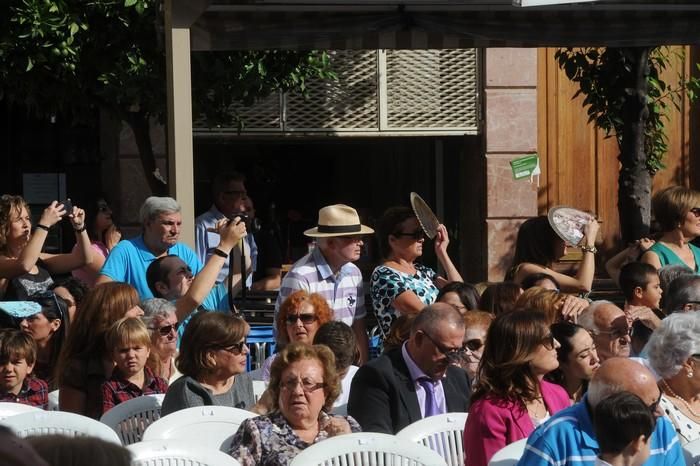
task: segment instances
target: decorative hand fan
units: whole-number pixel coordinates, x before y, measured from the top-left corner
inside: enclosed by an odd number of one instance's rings
[[[588,213],[574,208],[563,206],[557,206],[551,208],[548,213],[548,219],[551,226],[558,236],[564,240],[568,244],[574,246],[578,246],[584,236],[584,229],[587,224],[594,220],[593,214]]]
[[[433,239],[437,234],[440,222],[426,202],[416,192],[410,192],[410,201],[414,212],[421,226],[428,238]]]

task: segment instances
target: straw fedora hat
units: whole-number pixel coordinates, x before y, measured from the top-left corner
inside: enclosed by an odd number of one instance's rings
[[[361,224],[359,216],[356,210],[344,204],[337,204],[324,207],[319,210],[318,222],[318,226],[305,231],[304,235],[311,237],[331,237],[361,235],[374,233],[373,229]]]

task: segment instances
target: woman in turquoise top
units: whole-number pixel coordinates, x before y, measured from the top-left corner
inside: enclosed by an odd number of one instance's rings
[[[656,194],[652,200],[652,207],[655,218],[662,231],[661,237],[643,255],[641,260],[658,268],[665,266],[678,264],[686,266],[700,276],[700,249],[689,242],[700,235],[700,193],[691,189],[680,186],[674,186],[665,189]]]

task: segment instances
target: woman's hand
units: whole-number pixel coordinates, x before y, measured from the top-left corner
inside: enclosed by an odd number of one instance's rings
[[[331,437],[339,435],[348,434],[352,433],[350,425],[346,419],[341,417],[332,417],[329,421],[323,428],[324,431],[327,432],[328,436]]]
[[[112,224],[105,230],[103,236],[105,245],[107,249],[111,251],[121,239],[121,232],[117,229],[116,225]]]
[[[586,246],[591,247],[595,246],[595,243],[600,226],[599,222],[595,218],[584,227],[584,237],[582,243]]]
[[[576,323],[578,316],[591,304],[586,299],[577,297],[573,295],[567,295],[561,304],[560,314],[563,320]]]
[[[627,262],[637,261],[640,257],[644,253],[655,244],[655,240],[645,237],[635,241],[628,249]]]
[[[57,200],[50,203],[50,205],[45,208],[38,223],[47,227],[51,227],[58,223],[66,213],[63,204],[58,204]]]
[[[435,250],[436,254],[446,254],[449,243],[449,238],[448,233],[446,228],[443,224],[439,224],[437,231],[437,235],[435,237]]]
[[[216,231],[221,235],[219,246],[224,252],[228,252],[236,246],[241,239],[247,235],[245,222],[240,219],[240,217],[235,217],[233,220],[223,219],[216,223]]]
[[[82,230],[85,226],[85,211],[77,206],[73,206],[72,212],[68,212],[68,217],[72,225],[75,230]]]

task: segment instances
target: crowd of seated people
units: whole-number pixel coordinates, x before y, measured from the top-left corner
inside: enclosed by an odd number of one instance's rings
[[[356,209],[340,203],[320,209],[317,225],[304,233],[317,244],[281,278],[274,262],[256,262],[267,254],[248,228],[252,205],[239,174],[225,174],[215,183],[213,207],[197,221],[197,252],[180,242],[182,216],[176,199],[150,196],[140,209],[141,234],[122,240],[104,197],[89,205],[87,213],[77,206],[51,202],[33,229],[28,206],[20,196],[0,197],[0,400],[48,408],[48,392],[58,389],[59,409],[98,419],[115,406],[143,395],[164,394],[161,416],[190,407],[216,405],[252,411],[256,416],[242,422],[227,451],[242,464],[287,465],[298,452],[326,438],[361,431],[395,434],[414,422],[449,412],[468,412],[463,438],[465,466],[487,466],[495,452],[516,441],[527,439],[520,465],[682,464],[681,446],[700,439],[700,312],[700,257],[689,241],[700,236],[700,193],[678,186],[657,192],[652,205],[662,233],[655,239],[642,238],[609,261],[606,268],[624,301],[590,300],[595,272],[597,221],[586,225],[581,243],[582,259],[573,273],[560,273],[556,263],[569,247],[542,216],[525,221],[518,231],[513,262],[503,282],[467,284],[447,253],[450,238],[441,224],[432,243],[444,277],[420,261],[428,239],[410,207],[391,207],[379,221],[376,236],[383,258],[370,276],[364,276],[355,263],[374,230],[362,224]],[[237,313],[232,299],[243,288],[279,287],[274,323],[277,353],[260,362],[261,370],[247,373],[252,351],[246,342],[252,326]],[[75,246],[69,254],[42,253],[48,231],[64,219],[75,231]],[[367,322],[375,316],[380,344],[370,353]],[[45,448],[56,438],[33,442],[46,463]],[[254,391],[255,379],[267,386],[263,394]]]

